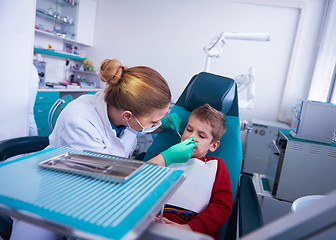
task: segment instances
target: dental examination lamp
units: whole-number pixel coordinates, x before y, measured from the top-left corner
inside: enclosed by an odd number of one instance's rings
[[[210,61],[212,57],[217,58],[221,57],[223,50],[224,45],[226,45],[226,40],[236,40],[259,41],[270,41],[271,39],[270,34],[266,33],[244,33],[226,32],[222,32],[219,36],[215,37],[208,45],[204,47],[204,51],[205,51],[207,55],[206,57],[205,72],[208,72],[210,65]],[[254,73],[255,71],[253,67],[249,67],[249,74],[239,75],[234,78],[237,84],[238,92],[240,92],[247,88],[246,97],[245,101],[242,97],[240,100],[240,108],[251,108],[253,104],[251,100],[255,97],[254,82]]]
[[[245,95],[239,99],[239,107],[242,108],[251,108],[253,107],[253,103],[252,101],[255,96],[255,69],[252,67],[249,68],[249,72],[250,73],[246,74],[239,75],[233,78],[235,81],[237,85],[237,90],[239,94],[244,94],[241,92],[245,89],[246,89],[246,93],[244,93]]]
[[[270,41],[271,39],[270,34],[266,33],[247,33],[223,32],[218,36],[213,39],[208,45],[204,47],[204,51],[207,53],[205,69],[205,72],[208,72],[210,64],[210,59],[213,57],[218,58],[220,57],[222,52],[223,52],[223,48],[226,43],[226,40],[237,40],[258,41]]]

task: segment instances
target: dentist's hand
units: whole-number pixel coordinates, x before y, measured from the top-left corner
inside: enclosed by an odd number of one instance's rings
[[[160,128],[164,130],[171,129],[175,130],[175,131],[179,132],[182,121],[180,117],[175,113],[171,113],[166,117],[160,120],[162,124],[161,124]]]
[[[196,146],[198,142],[193,141],[193,136],[180,143],[174,145],[161,153],[161,154],[164,158],[166,166],[168,166],[173,163],[184,163],[188,161],[191,157],[193,150]]]

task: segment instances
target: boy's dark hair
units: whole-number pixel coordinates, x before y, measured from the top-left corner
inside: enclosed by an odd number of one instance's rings
[[[193,115],[199,118],[199,120],[203,122],[207,122],[212,128],[212,134],[213,138],[212,142],[219,141],[226,131],[226,128],[225,117],[223,113],[215,109],[208,104],[205,104],[195,109],[191,112],[190,116]]]

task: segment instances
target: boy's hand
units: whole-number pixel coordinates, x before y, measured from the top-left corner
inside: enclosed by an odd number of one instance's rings
[[[161,120],[161,124],[160,128],[164,130],[171,129],[175,130],[175,131],[179,132],[182,121],[178,114],[174,113],[171,113],[166,117],[162,119]]]
[[[170,220],[164,217],[163,216],[161,220],[160,217],[156,216],[154,219],[154,222],[166,224],[168,224],[175,223]]]
[[[187,162],[190,158],[192,154],[194,148],[196,147],[197,143],[193,140],[193,136],[180,143],[174,145],[161,153],[161,154],[164,158],[166,165],[167,166],[168,166],[173,163],[183,163]]]
[[[159,217],[156,217],[155,219],[155,223],[156,222],[164,224],[169,224],[169,225],[184,229],[186,230],[193,231],[191,227],[187,224],[179,224],[172,221],[164,217],[161,219],[161,223]]]

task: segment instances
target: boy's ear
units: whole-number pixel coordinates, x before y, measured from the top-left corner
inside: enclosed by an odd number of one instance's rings
[[[212,143],[209,149],[210,152],[214,152],[219,146],[220,145],[220,141],[215,141],[217,142]]]

